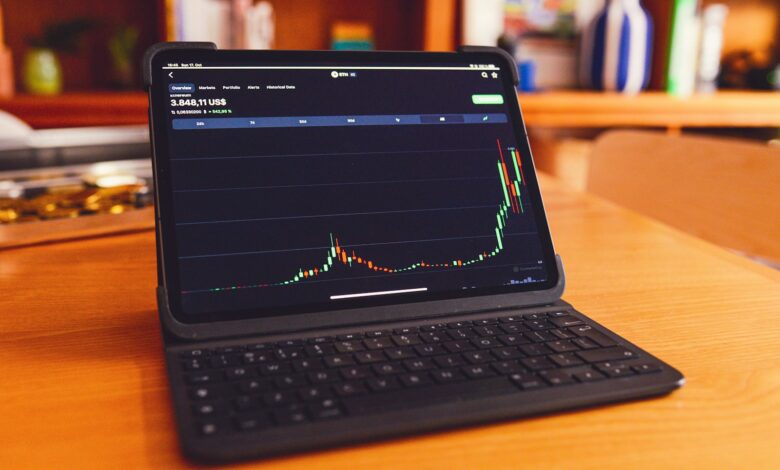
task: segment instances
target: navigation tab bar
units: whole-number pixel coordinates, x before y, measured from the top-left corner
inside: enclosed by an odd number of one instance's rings
[[[507,115],[502,113],[493,113],[475,114],[455,114],[395,115],[364,115],[261,117],[225,118],[175,118],[172,122],[174,130],[218,129],[263,128],[357,126],[418,125],[477,124],[491,124],[508,122]]]

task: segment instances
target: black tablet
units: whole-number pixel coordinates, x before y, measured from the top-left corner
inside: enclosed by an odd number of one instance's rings
[[[202,324],[220,324],[229,331],[233,321],[253,319],[262,332],[434,315],[554,301],[560,296],[561,281],[516,94],[516,72],[512,61],[494,49],[453,53],[357,52],[222,51],[189,47],[154,51],[147,63],[157,194],[159,248],[161,257],[160,302],[173,330],[186,335]]]

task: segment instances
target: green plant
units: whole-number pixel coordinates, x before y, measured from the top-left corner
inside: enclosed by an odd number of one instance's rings
[[[81,44],[84,34],[93,29],[97,24],[95,20],[84,17],[64,21],[50,24],[44,27],[41,36],[29,39],[29,43],[32,47],[49,49],[61,53],[72,53],[77,51]]]
[[[134,55],[138,42],[139,32],[138,28],[130,25],[121,25],[116,27],[108,42],[108,50],[111,56],[114,69],[114,78],[117,86],[127,87],[132,85],[134,75],[133,71]]]

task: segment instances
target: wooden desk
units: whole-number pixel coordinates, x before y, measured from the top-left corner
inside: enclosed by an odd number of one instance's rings
[[[780,466],[780,275],[602,201],[564,189],[552,180],[542,180],[556,245],[566,265],[568,284],[566,298],[589,315],[679,368],[687,377],[687,386],[667,397],[594,409],[270,460],[257,465],[282,468],[397,468],[580,467],[584,468],[629,467],[747,468]],[[0,251],[0,417],[0,468],[66,468],[70,467],[173,468],[185,465],[178,452],[165,375],[154,297],[155,265],[152,232]]]

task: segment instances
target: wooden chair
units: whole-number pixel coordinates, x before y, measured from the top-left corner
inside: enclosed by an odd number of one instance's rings
[[[761,144],[730,139],[694,136],[671,136],[656,132],[619,130],[604,133],[595,141],[586,186],[588,191],[706,240],[780,266],[780,148]]]

